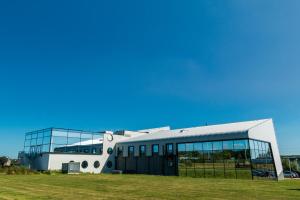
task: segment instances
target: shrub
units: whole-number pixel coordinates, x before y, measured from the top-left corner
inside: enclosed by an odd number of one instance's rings
[[[11,166],[13,167],[8,167],[6,170],[6,174],[9,175],[22,175],[35,174],[39,174],[39,172],[29,169],[23,166]]]

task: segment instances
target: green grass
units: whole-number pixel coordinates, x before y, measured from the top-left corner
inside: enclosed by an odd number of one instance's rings
[[[53,175],[0,175],[0,199],[87,199],[143,199],[216,199],[270,199],[274,200],[279,199],[290,200],[300,199],[300,181],[296,180],[287,180],[278,182],[274,181],[221,179],[211,179],[180,177],[149,176],[143,175],[65,175],[58,174]]]

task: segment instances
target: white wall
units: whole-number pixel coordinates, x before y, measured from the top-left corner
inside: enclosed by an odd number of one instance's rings
[[[88,167],[84,169],[81,165],[80,167],[80,171],[84,173],[110,173],[115,167],[115,154],[117,150],[115,148],[115,144],[120,141],[121,141],[128,138],[123,136],[117,135],[113,135],[113,140],[109,142],[109,137],[111,137],[111,134],[104,134],[103,143],[103,154],[101,155],[96,155],[74,154],[58,154],[56,153],[46,154],[49,155],[49,163],[47,171],[48,170],[61,170],[63,162],[64,163],[68,163],[71,161],[83,163],[81,162],[86,161],[88,162]],[[95,161],[99,161],[100,162],[100,166],[97,170],[94,166]],[[112,148],[114,150],[113,154],[109,155],[107,152],[108,148]],[[113,165],[110,169],[106,165],[108,161],[111,161]]]

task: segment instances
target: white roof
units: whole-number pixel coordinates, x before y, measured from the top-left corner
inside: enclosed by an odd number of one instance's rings
[[[172,138],[191,137],[196,136],[200,136],[216,134],[225,134],[241,132],[245,132],[254,127],[266,122],[267,121],[272,120],[270,119],[265,119],[261,120],[258,120],[242,122],[224,124],[216,125],[203,126],[199,127],[187,128],[172,130],[164,130],[132,138],[130,138],[127,140],[122,143],[132,142],[135,142],[151,140],[156,140]]]

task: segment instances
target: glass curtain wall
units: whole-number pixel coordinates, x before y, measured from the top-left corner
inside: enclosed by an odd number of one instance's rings
[[[276,178],[275,167],[273,160],[271,148],[270,144],[268,143],[263,142],[254,140],[250,140],[251,157],[253,169],[253,175],[254,179],[269,178]]]
[[[46,129],[28,133],[25,136],[24,148],[24,152],[28,154],[36,154],[49,152],[64,153],[72,153],[93,154],[102,154],[102,150],[103,144],[102,145],[103,134],[99,133],[96,133],[79,131],[63,129]]]
[[[227,141],[199,142],[191,143],[184,143],[178,144],[178,170],[179,176],[203,177],[234,178],[242,179],[263,178],[276,178],[273,159],[269,143],[252,140],[229,140]]]

